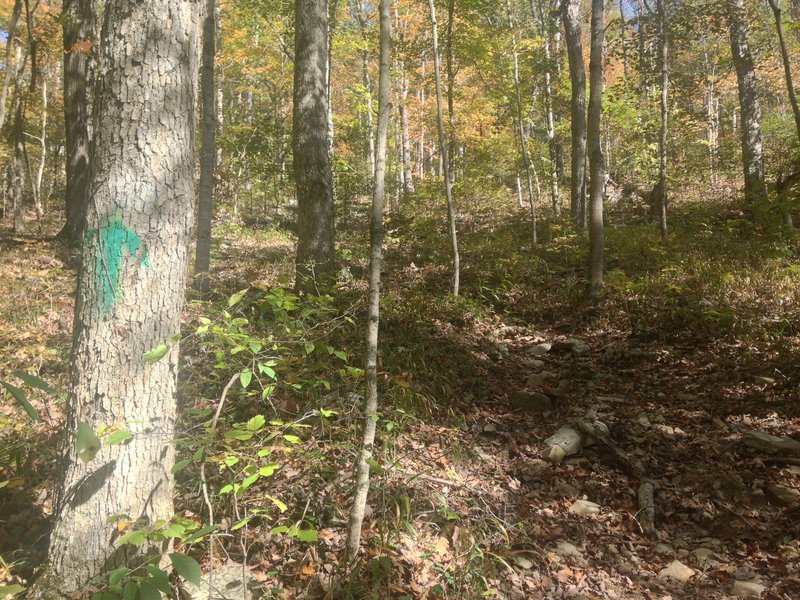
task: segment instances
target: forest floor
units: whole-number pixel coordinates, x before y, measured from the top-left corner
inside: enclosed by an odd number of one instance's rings
[[[346,587],[353,598],[577,598],[648,599],[756,597],[787,600],[800,597],[800,455],[790,441],[800,441],[800,277],[795,236],[752,225],[726,198],[699,202],[689,198],[672,213],[676,229],[665,243],[629,206],[609,212],[607,288],[602,306],[594,311],[584,297],[585,241],[558,226],[545,226],[539,248],[526,247],[525,210],[509,207],[501,220],[490,206],[471,204],[462,235],[463,296],[448,296],[449,267],[443,214],[413,205],[389,217],[382,321],[381,416],[361,567]],[[290,351],[276,366],[277,389],[254,397],[242,389],[228,400],[229,428],[263,413],[282,434],[292,426],[298,435],[279,447],[271,434],[264,443],[281,452],[276,472],[235,497],[218,495],[217,522],[223,523],[216,563],[245,561],[264,598],[323,598],[331,589],[343,551],[358,427],[357,410],[365,286],[366,235],[347,235],[341,290],[330,306],[309,309],[310,318],[325,314],[324,337],[303,333],[300,353]],[[14,236],[3,222],[0,232],[0,379],[20,385],[14,371],[32,372],[59,389],[66,389],[76,256],[44,236]],[[217,404],[231,372],[196,331],[206,316],[220,320],[231,295],[246,288],[256,299],[247,308],[270,306],[274,319],[308,306],[272,289],[291,280],[292,236],[276,230],[225,223],[215,229],[214,300],[187,305],[181,393],[186,419],[178,457],[190,457],[199,445],[190,434]],[[53,502],[58,433],[64,399],[32,398],[43,421],[31,424],[9,395],[0,406],[0,584],[23,583],[42,560]],[[542,459],[542,442],[562,426],[588,414],[607,425],[614,445],[646,471],[655,488],[655,534],[644,535],[637,497],[640,475],[601,443],[554,464]],[[206,518],[194,464],[179,473],[178,509],[191,520]],[[754,441],[753,431],[789,438],[786,450]],[[247,440],[228,435],[227,456],[247,457]],[[204,544],[183,548],[209,568]],[[218,487],[227,481],[221,458],[210,483]],[[255,337],[256,318],[245,327]]]

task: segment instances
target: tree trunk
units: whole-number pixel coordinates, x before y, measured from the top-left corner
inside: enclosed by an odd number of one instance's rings
[[[68,435],[55,527],[51,537],[46,570],[28,597],[41,598],[84,594],[88,582],[121,565],[138,566],[142,553],[160,553],[162,549],[146,543],[141,549],[114,544],[120,522],[146,521],[152,524],[173,517],[173,476],[178,348],[175,343],[159,361],[145,360],[145,353],[169,342],[179,332],[194,200],[194,141],[196,77],[199,59],[198,34],[201,2],[107,0],[96,99],[92,183],[76,302],[71,391],[66,429],[73,434],[81,427],[116,426],[134,435],[126,444],[101,446],[94,457],[78,457],[76,445]]]
[[[555,124],[553,106],[553,98],[551,81],[552,77],[552,58],[551,47],[553,24],[546,13],[542,4],[542,0],[538,0],[538,18],[540,33],[543,39],[545,55],[544,84],[544,95],[546,119],[546,127],[550,164],[550,188],[552,208],[556,218],[561,217],[561,208],[559,198],[557,159],[557,143],[555,135]],[[534,18],[537,19],[534,0],[531,0],[531,8]]]
[[[659,168],[658,197],[656,201],[660,232],[663,239],[667,237],[667,217],[668,195],[667,169],[668,163],[668,100],[669,78],[668,47],[668,37],[669,31],[667,10],[664,0],[657,0],[657,12],[659,17],[661,32],[660,39],[661,85],[660,107],[661,115],[661,128],[659,142]]]
[[[375,163],[376,159],[375,152],[375,134],[372,110],[373,101],[372,94],[372,83],[369,68],[368,33],[367,31],[368,19],[367,7],[364,1],[359,1],[357,18],[359,25],[362,42],[362,76],[365,93],[364,104],[365,102],[364,112],[367,129],[367,158],[370,165],[370,174],[374,181],[376,164]]]
[[[10,21],[8,26],[6,35],[5,72],[2,89],[0,92],[0,131],[5,123],[7,99],[11,81],[15,74],[14,64],[12,57],[15,51],[16,36],[19,19],[21,14],[22,4],[22,0],[15,0]]]
[[[620,29],[623,70],[623,87],[626,98],[628,94],[628,57],[626,37],[627,21],[624,6],[624,0],[619,0]]]
[[[214,177],[216,158],[215,152],[216,114],[215,100],[216,96],[214,77],[215,69],[216,15],[216,0],[205,0],[206,6],[202,32],[202,61],[200,82],[202,105],[200,173],[199,184],[197,234],[194,271],[195,275],[194,285],[202,294],[210,290],[210,263],[214,186]]]
[[[756,93],[756,79],[753,60],[748,45],[748,33],[747,18],[744,6],[744,0],[728,0],[731,48],[733,60],[737,75],[739,100],[741,115],[741,134],[743,167],[746,198],[750,203],[767,197],[764,183],[764,173],[760,122],[761,116],[760,106]]]
[[[605,180],[605,166],[601,143],[601,131],[603,75],[604,4],[604,0],[592,0],[590,71],[590,91],[587,139],[590,155],[590,201],[589,230],[590,244],[589,267],[589,289],[593,300],[597,301],[603,283],[604,247],[603,200]]]
[[[768,0],[770,6],[773,12],[776,24],[785,76],[787,89],[793,112],[798,138],[800,142],[800,108],[793,85],[790,60],[785,39],[783,27],[781,10],[776,0]]]
[[[24,122],[25,102],[22,81],[22,77],[27,56],[23,60],[21,46],[17,45],[15,52],[16,64],[15,70],[14,117],[14,141],[13,194],[14,213],[13,218],[13,232],[22,233],[26,228],[25,220],[26,204],[24,195],[25,189],[25,163]]]
[[[444,123],[439,52],[438,43],[438,30],[434,0],[429,0],[429,6],[431,19],[436,97],[437,105],[437,121],[439,140],[439,156],[445,183],[445,189],[446,193],[448,222],[453,254],[453,269],[454,273],[453,284],[453,295],[458,297],[460,284],[460,259],[458,247],[455,211],[452,193],[452,184]]]
[[[65,211],[66,221],[58,236],[71,245],[79,245],[85,224],[88,196],[91,131],[91,95],[92,85],[91,58],[95,33],[95,0],[63,0],[63,23],[64,53],[63,66],[64,88],[65,148],[66,187],[65,192]]]
[[[364,429],[355,478],[356,490],[350,515],[346,546],[348,567],[353,564],[359,552],[362,525],[368,496],[370,467],[376,430],[378,403],[377,364],[379,333],[380,286],[383,232],[384,189],[386,170],[386,153],[389,119],[391,112],[390,96],[391,36],[390,0],[380,0],[379,10],[380,28],[380,58],[378,92],[378,114],[376,160],[370,230],[371,235],[370,246],[368,309],[366,340]]]
[[[296,260],[296,287],[299,291],[317,292],[333,283],[335,274],[333,186],[328,143],[328,100],[326,90],[326,72],[328,39],[327,14],[327,0],[295,0],[295,37],[293,143],[294,168],[298,211],[297,224],[298,242]]]
[[[455,11],[454,0],[448,0],[448,16],[446,36],[447,37],[446,50],[447,92],[448,116],[448,145],[447,150],[450,169],[450,174],[451,180],[454,184],[456,180],[456,136],[454,102],[455,74],[453,63],[453,31]]]
[[[526,171],[531,219],[531,239],[533,244],[537,243],[535,196],[533,191],[532,170],[527,144],[527,138],[524,126],[524,116],[521,97],[517,46],[515,29],[510,2],[506,0],[506,9],[512,36],[513,76],[515,91],[517,114],[517,128],[520,140],[523,163]]]
[[[571,82],[571,178],[570,203],[571,213],[578,231],[585,229],[586,223],[586,161],[587,143],[586,120],[586,87],[584,61],[581,41],[582,35],[579,10],[580,6],[579,0],[567,0],[562,4],[562,8]]]

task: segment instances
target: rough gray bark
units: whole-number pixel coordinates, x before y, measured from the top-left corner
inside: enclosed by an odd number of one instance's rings
[[[58,236],[73,245],[79,244],[85,224],[88,196],[91,133],[90,129],[92,80],[91,63],[93,41],[95,37],[95,0],[63,0],[62,12],[64,57],[63,61],[65,138],[65,166],[66,176],[65,199],[65,223]]]
[[[206,6],[202,35],[202,61],[200,82],[202,105],[200,175],[199,183],[197,233],[195,260],[194,268],[195,278],[194,285],[202,293],[208,292],[210,285],[209,271],[210,267],[212,219],[213,215],[214,177],[216,159],[215,141],[216,127],[216,99],[215,82],[216,0],[205,0]]]
[[[297,223],[298,241],[296,259],[296,288],[301,291],[314,292],[331,284],[335,276],[333,185],[328,144],[328,101],[326,87],[326,73],[328,38],[328,13],[326,0],[295,0],[295,38],[293,138],[294,170],[298,210]]]
[[[668,101],[669,79],[668,44],[668,38],[669,30],[667,9],[663,0],[657,0],[657,10],[661,30],[660,35],[661,87],[660,105],[661,117],[661,127],[659,141],[659,179],[657,187],[658,195],[656,202],[660,232],[662,237],[667,237],[667,217],[668,195],[667,169],[668,165]]]
[[[761,113],[759,102],[756,93],[756,78],[753,60],[749,49],[747,17],[744,6],[744,0],[728,0],[731,49],[737,76],[739,101],[741,113],[741,134],[743,167],[746,199],[751,202],[762,199],[767,195],[764,183],[764,172],[760,123]]]
[[[562,5],[562,19],[564,24],[571,83],[571,173],[570,206],[576,229],[583,230],[586,225],[586,155],[587,149],[586,116],[586,85],[583,53],[581,40],[582,36],[580,17],[580,0],[563,0]]]
[[[384,196],[385,186],[387,134],[391,110],[390,97],[391,35],[390,0],[380,0],[379,10],[380,30],[380,54],[378,92],[378,112],[376,158],[370,230],[371,236],[370,247],[368,311],[366,339],[364,428],[355,479],[356,490],[350,515],[346,546],[348,566],[353,564],[358,555],[362,528],[370,482],[369,473],[376,430],[378,405],[377,362],[379,334],[380,284],[382,253]]]
[[[524,116],[521,97],[517,45],[515,27],[510,2],[506,0],[506,10],[512,37],[513,81],[514,81],[517,115],[516,121],[523,159],[523,163],[526,171],[531,221],[531,239],[533,244],[537,243],[535,195],[533,189],[532,172],[532,168],[528,150],[527,141],[524,125]]]
[[[448,0],[446,39],[446,62],[447,84],[448,126],[448,145],[447,150],[450,169],[450,177],[452,182],[455,183],[456,177],[456,134],[454,100],[455,78],[453,48],[454,44],[453,39],[453,32],[455,13],[455,0]]]
[[[122,427],[134,435],[127,444],[103,445],[92,460],[82,462],[70,437],[66,445],[58,508],[44,574],[28,597],[47,598],[83,593],[89,581],[122,564],[131,564],[143,551],[158,552],[162,549],[115,545],[115,524],[108,517],[123,515],[152,522],[172,517],[175,402],[178,349],[175,343],[157,363],[144,360],[144,353],[167,343],[179,330],[184,297],[189,235],[193,221],[195,92],[199,55],[198,34],[202,1],[146,0],[131,4],[128,0],[107,0],[100,53],[94,128],[93,170],[75,312],[71,391],[66,429],[74,433],[82,422],[96,431],[101,425]]]
[[[787,89],[792,108],[799,142],[800,140],[800,108],[793,85],[790,60],[785,39],[782,18],[782,12],[776,0],[768,0],[775,19],[785,76]]]
[[[590,188],[589,233],[590,243],[589,266],[589,288],[593,301],[597,299],[603,284],[604,247],[603,200],[605,181],[605,163],[602,151],[601,138],[603,75],[604,5],[604,0],[592,0],[590,66],[590,93],[588,117],[587,140],[590,162]]]
[[[15,0],[7,32],[5,59],[5,72],[2,89],[0,92],[0,130],[5,123],[7,99],[11,81],[15,74],[15,62],[11,59],[15,51],[16,37],[17,29],[22,7],[22,0]]]
[[[452,193],[452,181],[450,175],[450,168],[444,124],[441,82],[441,74],[438,41],[438,28],[434,0],[429,0],[429,5],[432,29],[432,35],[437,111],[437,123],[439,139],[439,156],[444,178],[447,203],[447,211],[449,230],[453,255],[453,295],[458,297],[460,284],[460,259],[458,247],[455,211]]]

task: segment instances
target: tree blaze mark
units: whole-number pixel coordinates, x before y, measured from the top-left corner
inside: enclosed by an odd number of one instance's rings
[[[137,258],[138,265],[149,266],[149,260],[145,246],[140,237],[123,223],[120,211],[99,230],[89,230],[86,235],[85,245],[89,245],[96,236],[97,240],[94,261],[94,271],[95,281],[98,297],[98,303],[101,313],[107,314],[113,306],[120,290],[120,281],[124,258],[124,250],[127,250],[129,256]]]

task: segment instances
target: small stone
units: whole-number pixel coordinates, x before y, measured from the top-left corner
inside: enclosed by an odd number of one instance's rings
[[[540,413],[552,411],[554,407],[552,399],[544,394],[536,392],[527,392],[521,391],[516,391],[511,394],[511,403],[514,408],[528,412]]]
[[[523,556],[519,555],[514,555],[513,560],[519,567],[525,570],[530,570],[533,566],[533,562]]]
[[[599,514],[601,509],[600,505],[590,501],[584,500],[577,500],[569,507],[568,512],[584,516]]]
[[[545,362],[537,359],[531,359],[527,361],[527,363],[530,367],[535,369],[539,369],[543,368],[546,364]]]
[[[654,551],[658,554],[667,555],[674,555],[674,549],[669,546],[665,544],[661,543],[657,543],[654,547]]]
[[[712,424],[716,430],[725,430],[727,427],[726,423],[722,420],[718,418],[714,418],[712,421]]]
[[[648,417],[645,413],[643,413],[638,416],[637,421],[638,423],[644,427],[650,427],[651,423]]]
[[[755,376],[753,379],[754,382],[761,385],[772,385],[776,383],[776,381],[774,378],[763,376]]]
[[[543,458],[549,462],[553,464],[560,464],[563,460],[566,455],[565,451],[560,445],[557,445],[546,448],[543,452]]]
[[[675,429],[670,426],[662,424],[656,424],[652,426],[658,430],[662,432],[663,434],[669,438],[675,438]]]
[[[528,352],[531,355],[536,357],[545,355],[549,352],[553,345],[549,343],[541,343],[529,349]]]
[[[493,433],[497,432],[497,426],[492,423],[486,423],[483,427],[483,432],[489,433]]]
[[[230,562],[209,573],[205,573],[201,578],[202,585],[198,587],[188,581],[183,584],[184,589],[192,600],[206,600],[212,597],[216,600],[236,600],[251,599],[252,595],[247,587],[243,586],[243,565]],[[245,582],[248,586],[254,576],[246,566],[244,572]],[[209,588],[215,591],[212,595]]]
[[[557,542],[555,546],[551,549],[554,553],[562,557],[570,557],[583,558],[582,553],[578,550],[576,546],[568,542],[562,540],[562,541]]]
[[[767,496],[774,502],[783,506],[790,507],[800,504],[800,491],[792,488],[777,484],[769,484],[766,489]]]
[[[762,593],[766,590],[766,586],[761,584],[756,581],[734,581],[732,592],[735,596],[742,598],[760,598]]]
[[[660,571],[658,576],[662,579],[668,577],[673,579],[681,583],[685,583],[695,574],[694,570],[687,566],[678,560],[674,560],[670,565]]]
[[[697,561],[698,563],[702,564],[710,561],[714,556],[714,551],[708,548],[704,547],[699,547],[694,550],[691,553]]]

